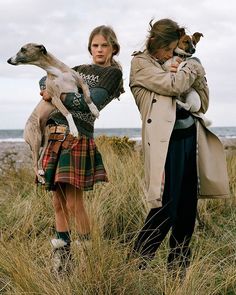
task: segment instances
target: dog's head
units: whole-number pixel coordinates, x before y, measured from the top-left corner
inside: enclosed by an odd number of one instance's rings
[[[7,60],[8,63],[13,65],[28,64],[36,64],[39,59],[41,55],[45,55],[47,54],[47,50],[46,49],[43,45],[33,43],[29,43],[25,45],[21,47],[21,48],[16,55],[12,57]]]
[[[177,48],[175,50],[176,53],[180,55],[187,56],[192,56],[192,54],[194,54],[196,50],[196,45],[199,41],[202,36],[203,38],[203,34],[198,32],[195,32],[192,36],[184,34],[180,37]]]

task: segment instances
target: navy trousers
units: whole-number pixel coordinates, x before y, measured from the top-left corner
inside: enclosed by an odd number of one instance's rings
[[[193,135],[181,139],[171,138],[170,140],[165,167],[165,184],[162,202],[162,207],[151,209],[147,217],[144,225],[138,236],[134,246],[134,252],[139,252],[145,259],[152,259],[156,251],[171,228],[171,234],[169,239],[170,253],[169,251],[168,264],[177,263],[186,266],[189,264],[190,252],[189,243],[193,233],[195,224],[197,207],[197,182],[196,159],[196,130]]]

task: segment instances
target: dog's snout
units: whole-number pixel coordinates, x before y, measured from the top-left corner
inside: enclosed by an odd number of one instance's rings
[[[190,54],[194,54],[196,50],[195,48],[191,48],[190,50]]]
[[[7,62],[8,63],[12,65],[17,65],[17,63],[14,57],[12,57],[8,59]]]

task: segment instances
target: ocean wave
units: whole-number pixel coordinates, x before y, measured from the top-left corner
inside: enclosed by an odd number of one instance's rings
[[[0,142],[24,142],[26,141],[22,138],[3,138],[5,139],[0,139]]]

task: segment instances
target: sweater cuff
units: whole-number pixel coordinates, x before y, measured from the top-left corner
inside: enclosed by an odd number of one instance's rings
[[[64,105],[70,109],[72,108],[77,109],[81,111],[89,112],[89,108],[84,99],[84,95],[79,93],[80,94],[74,93],[66,93],[65,99],[64,101]],[[93,102],[97,107],[100,111],[101,110],[108,99],[109,97],[108,91],[106,89],[102,88],[90,88],[90,95]]]

